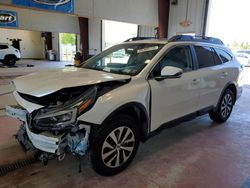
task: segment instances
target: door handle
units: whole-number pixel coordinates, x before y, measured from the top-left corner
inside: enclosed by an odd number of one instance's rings
[[[222,74],[222,77],[227,77],[228,76],[228,72],[222,72],[221,76]]]
[[[192,84],[196,85],[197,84],[200,82],[200,79],[193,79],[192,82]]]

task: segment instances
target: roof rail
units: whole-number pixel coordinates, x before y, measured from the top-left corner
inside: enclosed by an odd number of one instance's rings
[[[215,44],[224,45],[224,44],[220,39],[212,37],[200,36],[184,35],[177,35],[172,37],[167,41],[170,42],[186,41],[202,42]]]
[[[155,37],[133,37],[135,38],[130,38],[124,41],[125,42],[129,42],[134,41],[143,40],[156,39]]]

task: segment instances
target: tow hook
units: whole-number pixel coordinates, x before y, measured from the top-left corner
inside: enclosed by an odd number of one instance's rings
[[[64,160],[64,159],[66,155],[64,152],[63,154],[62,154],[58,156],[58,160],[60,161]]]

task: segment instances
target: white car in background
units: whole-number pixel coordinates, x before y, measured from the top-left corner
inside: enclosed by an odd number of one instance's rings
[[[250,66],[250,50],[243,50],[236,52],[235,55],[238,60],[242,65],[246,66]]]
[[[20,51],[12,46],[8,44],[1,44],[0,42],[0,62],[1,62],[6,65],[11,66],[15,65],[16,61],[20,59],[21,57]]]
[[[225,47],[219,39],[211,38],[202,38],[190,36],[176,36],[168,40],[145,40],[126,42],[112,47],[86,61],[81,68],[71,68],[34,73],[15,79],[14,83],[16,87],[14,94],[19,106],[7,106],[6,110],[9,115],[20,119],[23,123],[17,135],[17,139],[25,149],[33,149],[39,152],[39,158],[46,164],[50,156],[57,156],[60,161],[66,153],[72,153],[82,157],[89,149],[93,168],[101,175],[113,175],[125,169],[135,157],[140,141],[143,142],[160,131],[165,127],[171,126],[207,113],[213,121],[220,123],[224,122],[229,118],[235,103],[242,93],[242,67],[229,49]],[[117,62],[117,52],[122,52],[118,59],[125,59],[121,63]]]

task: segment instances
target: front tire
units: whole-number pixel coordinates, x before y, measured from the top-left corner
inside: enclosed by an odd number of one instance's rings
[[[91,141],[91,162],[94,169],[99,174],[104,176],[108,176],[116,174],[120,172],[126,168],[132,161],[137,151],[139,144],[139,133],[138,128],[134,119],[127,115],[123,114],[117,116],[106,122],[97,130],[94,131]]]
[[[219,103],[219,105],[216,111],[211,111],[209,114],[210,118],[214,121],[218,123],[222,123],[226,121],[230,117],[233,107],[235,99],[233,91],[231,89],[227,89],[224,93]]]

